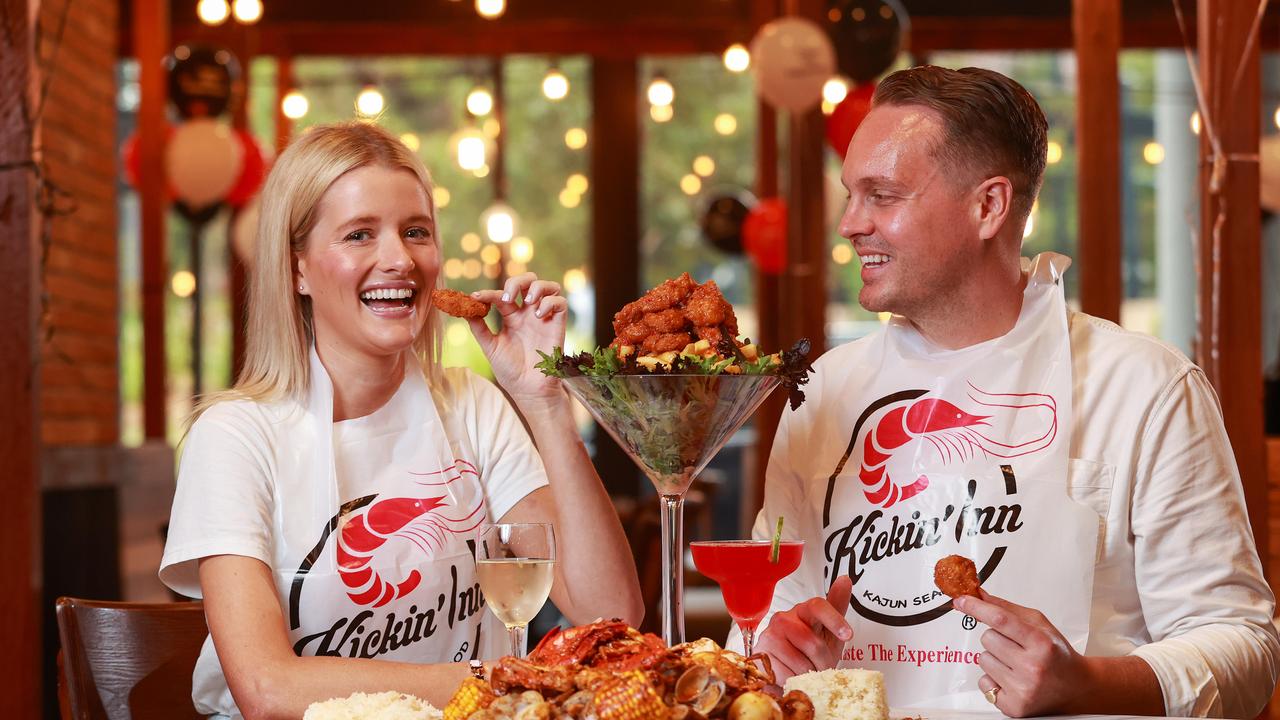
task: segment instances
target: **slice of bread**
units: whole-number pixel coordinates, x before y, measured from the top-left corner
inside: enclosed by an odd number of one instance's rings
[[[796,675],[785,682],[785,691],[800,690],[806,693],[812,701],[815,709],[815,720],[888,720],[889,714],[882,672],[859,669],[832,669]]]

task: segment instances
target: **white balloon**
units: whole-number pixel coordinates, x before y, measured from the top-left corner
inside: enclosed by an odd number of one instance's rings
[[[260,209],[260,196],[256,195],[236,214],[231,227],[230,237],[232,249],[243,264],[249,267],[253,266]]]
[[[177,127],[170,138],[165,155],[166,171],[175,195],[193,211],[203,209],[222,201],[233,187],[241,172],[243,160],[243,149],[228,125],[205,117],[188,121]]]
[[[818,24],[799,17],[787,17],[774,20],[763,26],[753,40],[750,51],[757,90],[765,100],[779,109],[800,112],[813,108],[821,100],[823,85],[836,74],[836,58],[834,49],[828,36]]]
[[[1273,212],[1280,212],[1280,135],[1270,135],[1262,138],[1259,146],[1260,164],[1260,203],[1263,209]]]

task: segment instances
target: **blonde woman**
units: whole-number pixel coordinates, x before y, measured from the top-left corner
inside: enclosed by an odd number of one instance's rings
[[[429,304],[442,262],[430,179],[420,160],[386,131],[367,123],[315,127],[282,153],[263,190],[255,268],[250,285],[248,343],[244,369],[234,388],[204,404],[185,442],[161,579],[177,592],[203,598],[210,632],[193,677],[196,709],[216,716],[299,719],[309,703],[361,691],[402,690],[442,706],[468,671],[467,661],[502,655],[506,633],[484,606],[475,577],[474,538],[487,522],[553,522],[559,549],[551,598],[573,623],[617,616],[636,624],[642,612],[635,569],[616,515],[575,431],[565,395],[534,368],[538,351],[562,343],[567,305],[556,284],[525,274],[474,297],[497,306],[503,329],[494,334],[481,319],[471,326],[511,404],[495,386],[469,372],[439,367],[440,314]]]

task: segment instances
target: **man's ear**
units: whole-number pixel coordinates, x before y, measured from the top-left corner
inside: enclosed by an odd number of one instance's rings
[[[990,240],[998,235],[1012,216],[1013,188],[1010,180],[1002,175],[986,179],[975,192],[975,212],[979,235],[982,240]]]

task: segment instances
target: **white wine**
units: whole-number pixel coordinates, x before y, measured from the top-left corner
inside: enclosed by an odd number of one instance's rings
[[[538,613],[547,599],[552,585],[554,561],[545,559],[519,558],[477,559],[477,575],[489,609],[509,628],[524,626]]]

